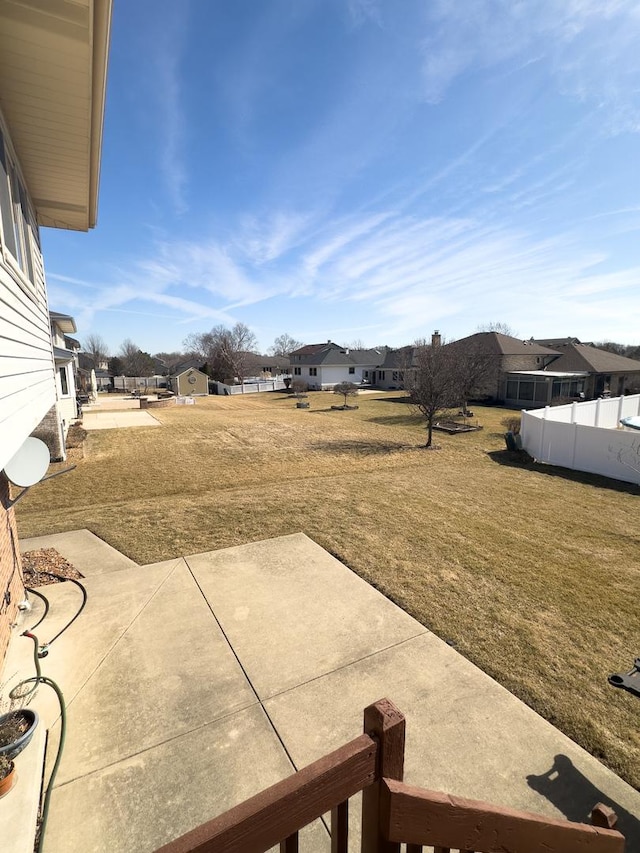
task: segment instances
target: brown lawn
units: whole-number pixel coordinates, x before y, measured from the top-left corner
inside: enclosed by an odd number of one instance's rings
[[[406,404],[389,394],[359,396],[357,412],[330,411],[339,398],[327,393],[310,394],[311,410],[300,410],[284,395],[199,399],[196,405],[155,411],[163,429],[140,428],[89,433],[77,471],[38,486],[17,506],[20,535],[25,537],[86,527],[141,564],[299,531],[305,532],[629,781],[640,787],[640,700],[607,686],[607,674],[628,668],[639,651],[640,621],[637,604],[640,557],[638,489],[599,478],[517,462],[505,451],[500,422],[509,413],[499,409],[474,408],[485,430],[459,436],[437,435],[440,451],[424,451],[425,427]]]

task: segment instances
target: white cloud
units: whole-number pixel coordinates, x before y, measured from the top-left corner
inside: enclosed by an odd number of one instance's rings
[[[564,0],[528,0],[524,3],[511,0],[467,0],[463,3],[440,0],[429,5],[427,32],[423,45],[424,98],[431,103],[440,102],[455,79],[463,73],[515,62],[521,67],[535,61],[546,66],[560,92],[582,101],[603,112],[607,132],[616,133],[623,130],[640,131],[640,103],[638,97],[640,78],[640,8],[635,0]]]

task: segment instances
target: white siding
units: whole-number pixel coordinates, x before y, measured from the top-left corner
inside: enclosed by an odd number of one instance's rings
[[[351,382],[358,384],[363,383],[363,371],[367,369],[372,370],[372,367],[354,365],[354,373],[349,373],[349,365],[326,365],[317,367],[318,375],[314,377],[308,375],[308,368],[303,366],[302,377],[298,377],[306,380],[311,388],[316,385],[324,390],[328,390],[332,389],[334,385],[343,382]]]
[[[35,289],[20,285],[18,274],[6,264],[0,251],[0,470],[39,423],[55,401],[55,383],[42,257],[36,249],[34,259]]]

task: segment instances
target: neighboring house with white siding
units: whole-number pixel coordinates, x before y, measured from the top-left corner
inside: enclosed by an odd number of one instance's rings
[[[77,419],[78,413],[76,380],[77,370],[77,354],[70,344],[73,339],[68,334],[77,332],[75,321],[72,316],[57,312],[49,311],[50,317],[56,380],[57,410],[62,434],[65,439],[71,424]],[[64,446],[60,457],[64,458]]]
[[[2,661],[16,607],[22,596],[14,519],[4,467],[30,434],[43,431],[47,421],[60,423],[56,403],[56,372],[39,231],[39,225],[85,231],[95,225],[96,215],[112,0],[76,0],[72,3],[2,1],[0,5],[0,657]]]
[[[365,350],[343,347],[329,341],[322,344],[313,344],[304,346],[292,352],[289,357],[290,371],[293,379],[301,379],[313,390],[328,390],[342,382],[352,382],[356,384],[373,384],[375,376],[375,369],[385,359],[385,350],[377,349]]]

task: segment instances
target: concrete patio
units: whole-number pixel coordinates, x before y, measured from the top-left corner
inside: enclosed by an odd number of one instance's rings
[[[407,717],[406,782],[547,815],[585,821],[597,800],[610,804],[618,813],[629,851],[640,849],[640,794],[304,535],[298,534],[139,567],[85,530],[22,541],[22,549],[54,547],[86,575],[87,607],[42,660],[43,672],[61,685],[68,706],[68,733],[52,801],[44,848],[47,853],[151,851],[360,734],[363,707],[384,696],[391,698]],[[81,597],[75,585],[64,583],[43,588],[52,608],[36,633],[47,642],[77,609]],[[33,673],[32,643],[15,632],[4,673]],[[35,704],[50,727],[48,773],[57,744],[59,724],[53,692],[41,686]],[[328,850],[328,835],[319,820],[303,834],[301,849]],[[11,798],[0,801],[0,838],[7,821]],[[37,621],[42,604],[36,600],[22,630]],[[27,762],[30,748],[17,760]]]

